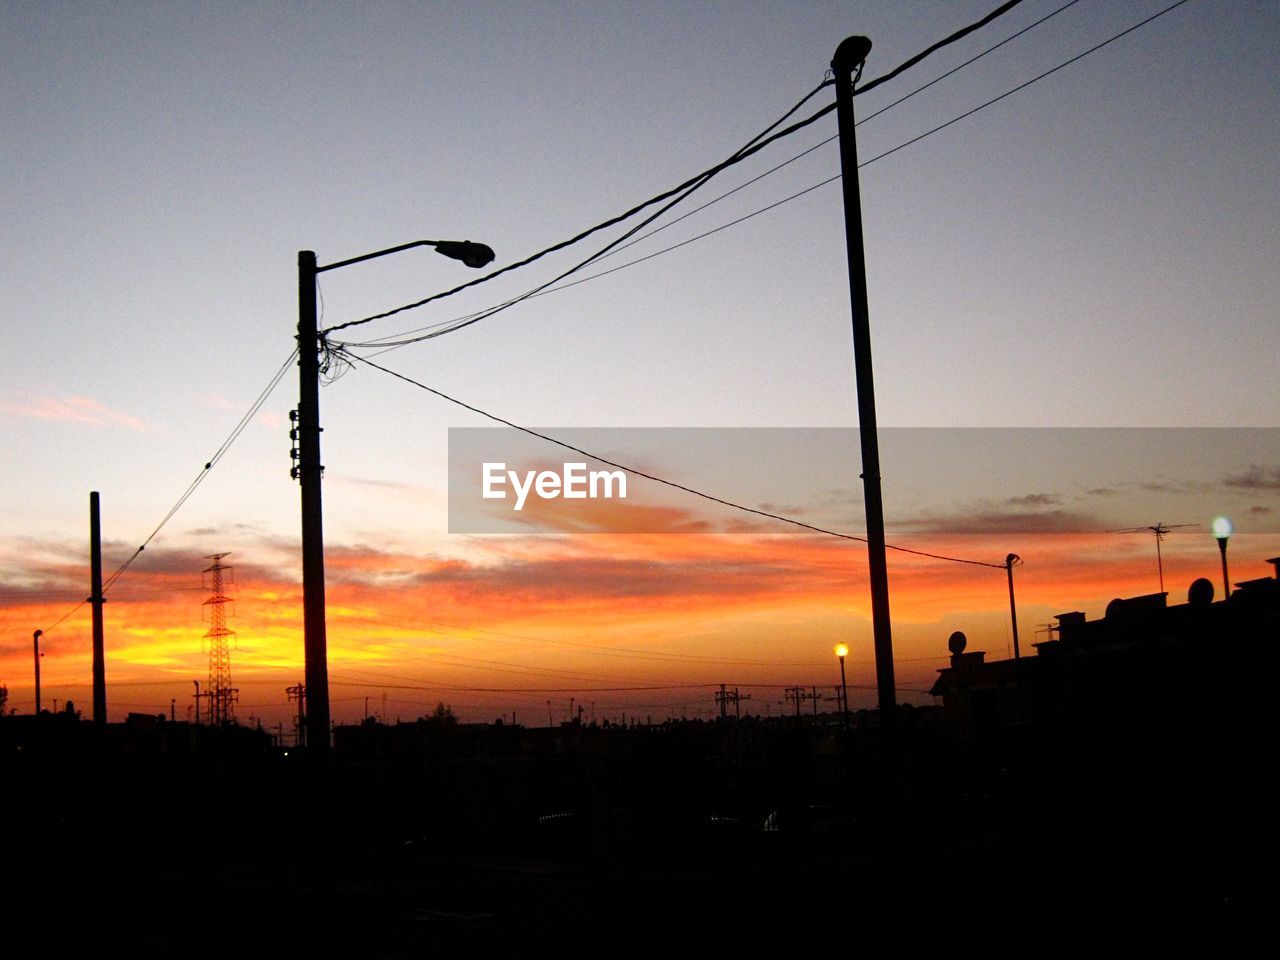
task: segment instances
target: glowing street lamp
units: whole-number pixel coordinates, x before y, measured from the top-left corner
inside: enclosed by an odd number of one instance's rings
[[[1212,520],[1210,527],[1213,536],[1217,539],[1221,557],[1224,586],[1224,598],[1229,598],[1231,593],[1226,553],[1228,540],[1234,531],[1234,526],[1231,520],[1223,515]]]
[[[840,662],[842,714],[844,728],[847,734],[849,721],[848,714],[847,685],[846,681],[845,660],[850,650],[846,643],[840,642],[835,645],[834,651]]]

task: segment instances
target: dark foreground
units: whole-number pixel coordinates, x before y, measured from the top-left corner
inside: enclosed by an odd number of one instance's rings
[[[933,747],[927,722],[908,729],[905,761],[895,781],[883,774],[879,759],[835,729],[761,731],[731,722],[664,731],[546,731],[528,754],[475,756],[476,744],[449,733],[442,742],[465,746],[470,760],[442,747],[429,756],[339,755],[327,776],[328,802],[306,768],[247,741],[182,756],[123,751],[120,743],[82,742],[77,750],[8,757],[6,928],[37,957],[103,952],[131,957],[278,956],[300,952],[317,957],[533,956],[559,950],[689,955],[696,947],[764,952],[764,938],[780,937],[798,949],[881,944],[912,953],[984,945],[994,952],[1126,934],[1147,939],[1206,929],[1224,944],[1262,915],[1271,864],[1271,787],[1241,749],[1206,743],[1160,747],[1134,737],[1085,742],[1086,750],[1012,767],[974,757],[959,763]]]

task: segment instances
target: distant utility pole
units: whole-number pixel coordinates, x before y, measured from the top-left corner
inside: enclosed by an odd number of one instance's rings
[[[896,752],[896,699],[877,426],[874,392],[867,288],[853,100],[854,70],[859,74],[872,45],[867,37],[849,37],[838,46],[831,65],[834,76],[845,217],[847,262],[850,284],[859,435],[861,446],[873,628],[880,720],[885,758],[891,765]]]
[[[307,711],[306,707],[307,699],[305,683],[301,683],[285,688],[288,700],[297,702],[297,713],[294,721],[295,725],[295,747],[300,749],[305,747],[307,742]]]
[[[800,715],[802,703],[807,700],[813,701],[814,707],[814,715],[817,716],[817,701],[819,697],[816,686],[807,689],[801,686],[786,687],[786,699],[795,703],[795,712],[797,719]]]
[[[786,700],[794,702],[795,706],[795,714],[798,719],[801,712],[801,705],[806,696],[804,687],[795,686],[786,688],[785,693]]]
[[[105,724],[107,720],[103,612],[105,600],[103,596],[100,512],[99,493],[93,490],[90,494],[90,509],[91,595],[88,600],[92,607],[92,669],[93,719],[96,724]]]
[[[736,686],[732,691],[728,691],[725,684],[721,684],[719,690],[715,694],[715,699],[719,707],[719,712],[721,719],[727,719],[727,705],[731,702],[734,706],[736,720],[741,718],[741,710],[740,705],[741,701],[752,699],[750,694],[741,694]]]
[[[35,699],[35,715],[39,715],[41,711],[41,684],[40,661],[41,653],[39,647],[39,638],[44,634],[42,630],[37,629],[33,633],[34,661]]]

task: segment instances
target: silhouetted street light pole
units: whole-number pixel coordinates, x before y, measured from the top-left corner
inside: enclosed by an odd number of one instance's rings
[[[436,248],[437,252],[477,269],[493,261],[494,253],[488,246],[467,241],[436,241],[420,240],[322,266],[318,265],[314,251],[298,252],[299,315],[298,330],[300,391],[297,426],[299,444],[297,469],[301,490],[301,510],[303,577],[305,683],[307,694],[307,744],[314,755],[328,755],[330,739],[330,716],[328,687],[321,479],[319,408],[320,349],[316,295],[317,274],[421,246]]]
[[[1007,572],[1009,597],[1011,616],[1014,659],[1020,660],[1019,636],[1014,592],[1013,567],[1021,563],[1021,559],[1017,554],[1009,553],[1006,558],[1005,567]]]
[[[1225,516],[1214,519],[1211,524],[1211,531],[1218,542],[1221,558],[1224,587],[1224,599],[1230,598],[1231,593],[1227,560],[1227,543],[1234,530],[1233,522]]]
[[[838,46],[831,64],[834,76],[844,202],[847,256],[851,295],[853,344],[867,531],[869,572],[879,711],[885,757],[892,764],[896,749],[896,696],[888,590],[886,554],[868,308],[853,101],[854,69],[859,71],[872,45],[867,37],[849,37]]]

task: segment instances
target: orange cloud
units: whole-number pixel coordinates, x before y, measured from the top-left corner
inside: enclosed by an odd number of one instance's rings
[[[123,426],[136,431],[145,431],[149,428],[143,421],[133,416],[110,408],[91,398],[80,396],[73,396],[63,399],[40,397],[26,403],[6,403],[3,409],[8,413],[32,418],[84,423],[94,425],[110,425]]]
[[[335,717],[350,720],[367,696],[399,701],[407,715],[442,698],[477,720],[511,709],[543,711],[550,690],[579,691],[579,701],[622,687],[664,687],[666,694],[634,690],[607,694],[612,703],[709,703],[713,684],[757,685],[756,703],[764,703],[784,685],[831,685],[837,676],[831,649],[837,639],[851,643],[850,683],[873,684],[865,544],[815,536],[601,535],[455,538],[452,557],[363,546],[333,546],[326,554],[329,656]],[[108,697],[114,719],[125,710],[184,710],[208,666],[201,573],[208,562],[195,551],[159,550],[147,553],[110,591],[106,611]],[[999,563],[1010,549],[1027,561],[1014,571],[1024,651],[1053,614],[1079,608],[1097,617],[1111,598],[1157,591],[1154,545],[1141,536],[1036,534],[994,544],[989,538],[956,535],[900,545]],[[890,552],[890,591],[898,681],[906,698],[927,687],[946,657],[945,638],[954,628],[967,631],[973,648],[1004,656],[1010,631],[1005,570]],[[292,710],[283,688],[302,679],[301,597],[297,566],[288,557],[281,565],[240,563],[235,569],[233,678],[241,690],[241,715],[285,723]],[[20,579],[10,559],[0,596],[0,678],[11,690],[11,707],[31,709],[31,630],[48,627],[86,594],[87,569],[74,555],[46,549],[41,566]],[[45,699],[73,697],[82,707],[88,703],[90,610],[84,605],[43,639]],[[1175,603],[1197,575],[1220,579],[1216,545],[1202,537],[1170,537],[1164,542],[1165,583]],[[1269,574],[1261,561],[1280,552],[1280,539],[1241,536],[1232,539],[1232,571],[1238,579]],[[262,553],[273,559],[286,545],[270,544]]]

